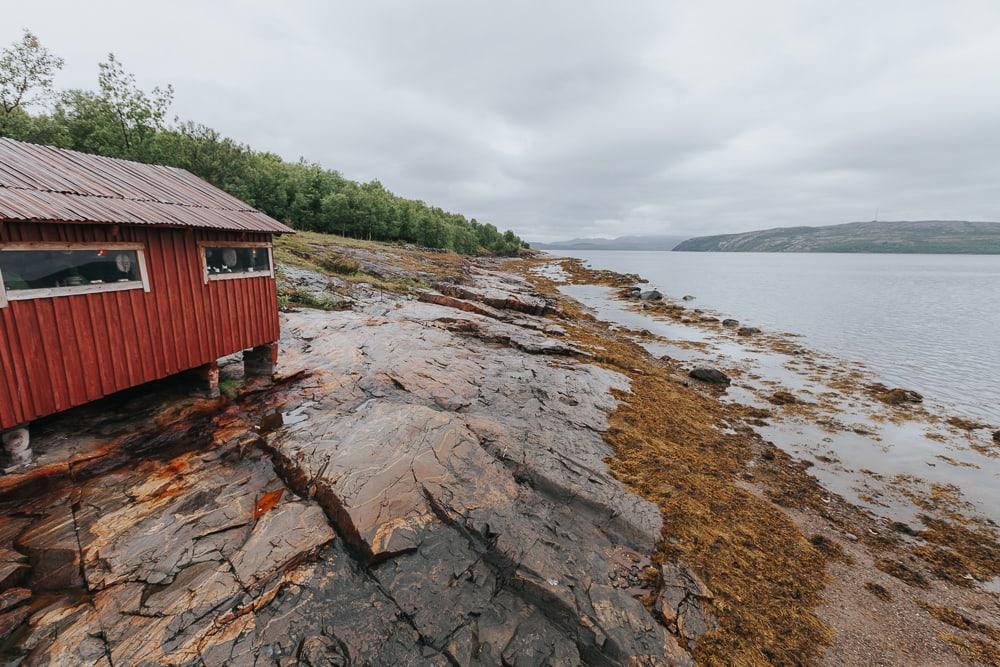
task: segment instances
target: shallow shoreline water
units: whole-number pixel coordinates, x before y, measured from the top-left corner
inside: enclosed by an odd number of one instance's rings
[[[552,255],[580,258],[598,268],[641,275],[652,286],[676,300],[687,294],[696,297],[689,305],[771,330],[795,332],[813,349],[864,363],[889,384],[915,389],[950,412],[968,417],[1000,422],[1000,345],[995,337],[1000,328],[1000,256],[795,254],[791,253],[696,253],[588,251],[557,251]]]
[[[617,299],[612,288],[593,285],[567,284],[559,290],[587,306],[598,318],[634,330],[648,330],[658,338],[636,340],[654,356],[667,356],[691,365],[708,364],[739,373],[721,399],[771,410],[774,416],[754,430],[793,456],[811,461],[813,471],[824,486],[876,514],[894,520],[912,522],[920,509],[889,485],[899,478],[918,480],[927,485],[951,485],[960,489],[966,509],[1000,524],[1000,460],[968,447],[970,437],[988,447],[989,433],[968,434],[945,423],[928,421],[921,415],[906,420],[890,419],[884,406],[862,397],[841,394],[829,384],[833,376],[817,371],[817,365],[846,368],[865,375],[864,366],[824,357],[816,363],[804,362],[801,357],[781,353],[722,332],[714,332],[650,316],[633,308],[634,304]],[[823,415],[843,422],[840,428],[816,423],[816,414],[785,414],[766,400],[774,391],[789,391],[807,401],[821,402]]]

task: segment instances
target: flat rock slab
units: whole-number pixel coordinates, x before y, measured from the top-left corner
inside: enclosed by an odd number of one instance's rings
[[[295,314],[297,330],[318,329],[305,346],[288,337],[286,361],[322,369],[305,419],[270,436],[281,475],[300,493],[316,498],[348,543],[428,644],[461,664],[516,664],[531,656],[528,664],[625,663],[634,658],[650,664],[684,664],[688,654],[613,573],[613,554],[620,548],[651,552],[660,536],[661,520],[655,506],[629,493],[609,475],[604,460],[612,454],[600,434],[616,404],[610,390],[628,390],[627,379],[616,373],[566,358],[563,344],[542,333],[465,308],[452,309],[435,300],[430,303],[407,301],[342,315],[336,322]],[[528,355],[517,341],[530,336],[539,342]]]

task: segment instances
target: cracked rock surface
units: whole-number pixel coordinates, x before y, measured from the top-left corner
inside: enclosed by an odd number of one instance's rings
[[[283,323],[281,373],[311,372],[266,396],[249,396],[213,422],[213,444],[134,460],[81,478],[46,486],[0,504],[0,554],[4,589],[31,591],[13,594],[9,652],[27,664],[177,665],[465,665],[690,664],[688,642],[712,623],[700,605],[712,595],[682,564],[654,568],[647,557],[660,537],[661,519],[655,506],[629,493],[608,472],[604,460],[612,454],[601,435],[614,404],[611,389],[628,390],[624,376],[591,364],[543,314],[553,308],[519,278],[479,268],[468,283],[413,298],[359,296],[354,311],[289,313]],[[252,429],[274,405],[285,417],[266,435]]]

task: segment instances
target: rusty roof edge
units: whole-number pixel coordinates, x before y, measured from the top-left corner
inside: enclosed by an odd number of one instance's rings
[[[73,225],[118,225],[126,227],[150,227],[154,229],[189,230],[199,230],[211,232],[225,232],[270,235],[291,235],[298,234],[296,230],[280,223],[284,229],[246,229],[234,227],[209,227],[172,223],[145,223],[110,221],[78,220],[67,220],[52,218],[16,219],[0,217],[0,225],[20,223]]]
[[[0,217],[0,225],[20,223],[76,225],[119,225],[127,227],[150,227],[156,229],[194,230],[203,230],[211,232],[226,232],[271,235],[293,235],[298,232],[294,229],[275,220],[276,225],[282,228],[262,229],[249,229],[234,227],[207,227],[187,224],[169,223],[149,223],[125,221],[67,220],[56,218],[12,218]]]
[[[68,190],[57,190],[49,188],[38,188],[11,186],[0,183],[0,189],[16,190],[28,192],[42,192],[84,198],[155,203],[167,206],[177,206],[189,208],[196,208],[206,210],[257,213],[267,216],[266,213],[248,205],[244,208],[226,208],[219,206],[211,206],[188,203],[165,201],[153,198],[122,197],[96,194],[84,194]],[[242,201],[234,197],[237,202]]]

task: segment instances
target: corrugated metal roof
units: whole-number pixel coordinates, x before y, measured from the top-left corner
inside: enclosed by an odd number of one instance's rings
[[[0,138],[0,220],[157,225],[278,233],[291,233],[290,228],[182,169],[133,162]]]

